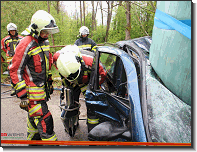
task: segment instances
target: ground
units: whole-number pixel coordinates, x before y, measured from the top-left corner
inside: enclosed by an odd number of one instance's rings
[[[11,97],[10,92],[6,94],[2,92],[4,92],[11,89],[11,87],[9,86],[3,86],[1,84],[1,134],[6,133],[10,135],[8,136],[1,136],[1,140],[26,140],[27,132],[27,112],[19,108],[20,99],[16,98],[17,97],[12,98],[8,98],[6,97]],[[87,135],[88,135],[87,125],[86,124],[86,120],[80,120],[79,122],[79,126],[74,137],[72,138],[64,131],[64,127],[62,122],[60,118],[61,112],[60,108],[58,107],[59,105],[59,91],[55,90],[51,98],[47,103],[50,111],[53,117],[54,123],[54,130],[57,136],[59,142],[60,141],[88,141]],[[80,114],[79,119],[85,119],[87,118],[86,111],[85,101],[81,100],[80,101],[81,106],[80,110]],[[1,146],[26,146],[28,145],[14,144],[1,144]],[[83,95],[81,95],[80,98],[83,98]]]

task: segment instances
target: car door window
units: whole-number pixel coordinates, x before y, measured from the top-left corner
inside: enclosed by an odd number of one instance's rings
[[[100,56],[99,61],[102,66],[106,71],[107,76],[106,77],[105,81],[101,84],[100,89],[105,91],[113,95],[119,96],[125,98],[126,98],[127,94],[127,80],[125,71],[124,66],[120,57],[116,56],[112,54],[105,53],[101,53]]]

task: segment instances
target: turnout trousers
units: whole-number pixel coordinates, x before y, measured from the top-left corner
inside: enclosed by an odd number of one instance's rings
[[[54,127],[53,120],[52,116],[49,110],[48,111],[48,106],[45,101],[41,103],[33,105],[30,106],[29,109],[27,123],[27,140],[35,140],[52,141],[56,141],[57,139],[56,135],[54,131]]]

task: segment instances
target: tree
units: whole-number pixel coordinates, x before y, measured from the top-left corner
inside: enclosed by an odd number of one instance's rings
[[[110,26],[112,14],[113,5],[114,1],[106,1],[107,5],[108,5],[107,18],[107,25],[106,32],[105,41],[106,43],[108,38]]]
[[[56,1],[57,5],[57,14],[59,14],[59,1]]]
[[[96,15],[97,13],[98,1],[96,5],[96,10],[94,6],[94,1],[91,1],[92,5],[92,31],[96,30]]]
[[[79,1],[80,3],[80,15],[81,27],[82,25],[82,6],[81,1]]]
[[[94,10],[95,12],[94,7],[94,1],[91,1],[92,5],[92,31],[94,31],[94,26],[95,28],[94,24],[96,24],[94,22],[95,18],[94,14],[95,16],[95,14]]]
[[[129,1],[125,1],[126,5],[126,13],[125,11],[126,15],[127,24],[125,30],[125,40],[127,40],[131,39],[130,35],[131,25],[131,20],[130,9],[131,5],[130,7],[130,2]]]
[[[84,23],[84,27],[85,25],[85,1],[83,1],[83,13]]]
[[[47,1],[48,11],[49,14],[50,12],[50,1]],[[54,43],[54,39],[52,33],[51,36],[53,47],[55,44]]]
[[[59,2],[61,1],[57,1],[53,2],[52,0],[52,3],[57,12],[58,15],[59,13],[59,7],[60,9]]]
[[[99,4],[100,4],[101,16],[101,21],[103,27],[103,12],[102,5],[102,1],[100,1]]]
[[[79,26],[80,27],[84,25],[89,28],[92,35],[89,35],[90,38],[94,39],[97,44],[101,43],[108,42],[114,43],[118,41],[126,39],[126,29],[129,24],[126,19],[128,14],[125,13],[127,9],[125,1],[96,1],[97,5],[94,1],[94,13],[90,12],[87,12],[87,7],[84,2],[80,1],[75,3],[80,4],[80,14],[78,20],[76,17],[72,18],[74,16],[69,16],[65,9],[63,5],[64,3],[60,1],[46,1],[1,1],[1,39],[7,35],[6,27],[8,23],[12,22],[17,25],[19,34],[29,26],[31,22],[31,18],[34,13],[38,10],[42,9],[48,12],[55,18],[57,26],[59,27],[60,32],[53,35],[53,38],[49,36],[50,45],[64,45],[73,44],[77,38]],[[154,23],[154,18],[156,6],[156,1],[130,1],[131,6],[130,13],[130,27],[131,25],[130,33],[131,39],[148,35],[152,36],[152,31]],[[96,21],[95,23],[97,12],[97,6],[101,9],[101,21],[102,25],[96,27]],[[104,11],[107,12],[107,25],[103,24]],[[104,7],[104,2],[107,4],[106,10]],[[56,50],[60,48],[52,48],[52,50]],[[113,17],[111,16],[113,11]],[[75,12],[75,10],[72,11]],[[54,43],[53,41],[54,37]]]
[[[48,11],[50,14],[50,3],[49,5],[50,1],[47,1]]]

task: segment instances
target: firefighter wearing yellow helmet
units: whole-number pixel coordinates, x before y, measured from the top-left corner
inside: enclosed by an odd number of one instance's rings
[[[61,52],[62,52],[61,54],[57,60],[57,67],[62,76],[70,82],[72,82],[76,80],[79,76],[81,71],[81,64],[79,60],[77,60],[76,56],[80,56],[79,48],[75,45],[68,45],[68,46],[62,49]]]
[[[30,26],[21,34],[26,35],[26,37],[22,39],[18,45],[15,50],[15,55],[12,60],[9,66],[11,81],[12,79],[12,84],[16,92],[17,97],[21,99],[20,107],[28,112],[28,117],[27,121],[28,126],[27,131],[27,140],[35,140],[52,141],[56,141],[57,139],[55,132],[54,133],[53,119],[46,102],[49,100],[50,96],[53,92],[52,81],[53,83],[51,71],[52,59],[52,55],[49,49],[49,43],[48,38],[49,34],[54,34],[59,31],[54,18],[47,12],[42,10],[38,10],[32,17]]]
[[[79,97],[81,92],[85,94],[89,80],[94,56],[94,53],[89,51],[85,51],[79,48],[78,46],[74,45],[67,45],[67,46],[60,50],[55,53],[53,57],[53,60],[60,74],[62,81],[62,85],[63,85],[60,97],[60,100],[63,101],[64,99],[68,101],[70,99],[69,104],[67,103],[65,108],[74,109],[78,107],[79,103]],[[65,129],[69,134],[69,135],[73,137],[75,133],[76,129],[78,125],[78,114],[79,116],[78,110],[80,109],[77,109],[77,110],[69,112],[70,111],[66,112],[65,110],[62,111],[61,118],[64,124],[65,128]],[[106,73],[100,63],[99,68],[100,68],[99,73],[101,75],[101,79],[100,83],[101,83],[105,80],[106,74]],[[68,90],[70,91],[69,96],[68,94]],[[73,125],[68,123],[73,122]],[[73,119],[72,121],[69,119]],[[69,99],[67,98],[70,97]]]

